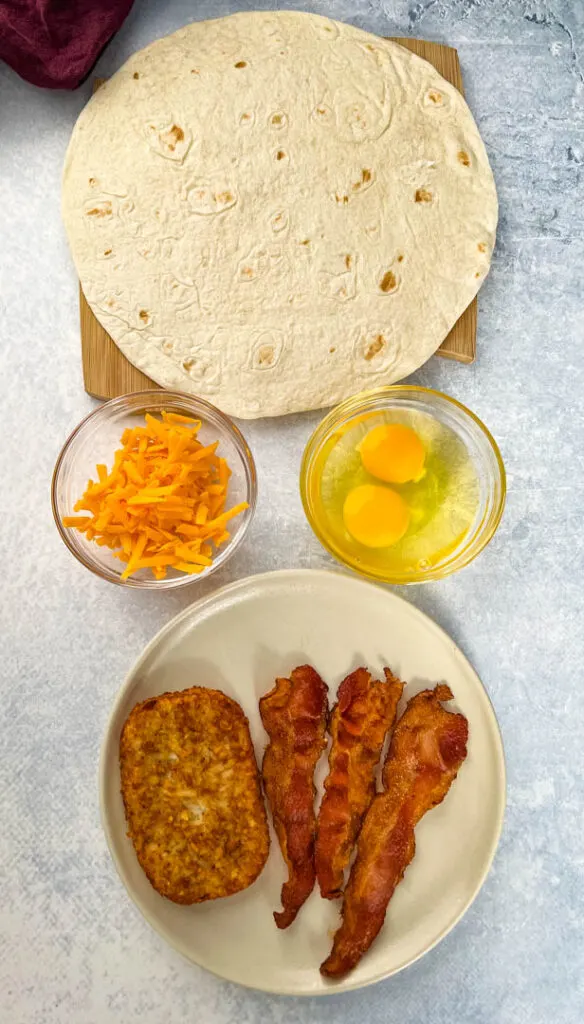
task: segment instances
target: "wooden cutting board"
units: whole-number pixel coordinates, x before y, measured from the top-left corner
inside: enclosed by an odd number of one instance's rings
[[[80,318],[83,373],[85,390],[94,397],[104,399],[159,386],[128,361],[93,314],[80,288]],[[477,301],[475,297],[454,326],[438,350],[438,355],[465,363],[472,363],[476,355]],[[394,38],[393,40],[427,60],[450,82],[462,93],[463,88],[457,50],[437,43],[408,38]],[[94,91],[103,83],[101,79],[94,82]]]

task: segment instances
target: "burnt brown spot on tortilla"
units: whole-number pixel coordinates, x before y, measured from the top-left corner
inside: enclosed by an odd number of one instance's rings
[[[385,347],[386,342],[383,335],[379,334],[367,347],[364,353],[364,357],[366,361],[370,361],[372,359]]]
[[[274,347],[269,345],[261,347],[258,353],[258,365],[260,368],[273,366],[275,355]]]
[[[147,310],[143,309],[139,311],[139,317],[142,322],[147,323],[149,319],[149,314]]]
[[[457,155],[458,161],[463,165],[469,167],[471,162],[469,154],[465,150],[460,150]]]
[[[478,243],[477,248],[479,252],[484,253],[486,252],[486,244],[484,243]]]
[[[133,79],[136,80],[140,77],[138,72],[134,72],[133,75]]]
[[[404,257],[403,254],[399,254],[401,255],[398,255],[397,259],[399,263],[403,262]]]
[[[369,169],[365,168],[361,170],[361,178],[357,181],[351,184],[351,190],[355,192],[360,190],[363,186],[371,182],[372,178],[372,173]]]
[[[285,159],[286,155],[285,151],[281,150],[278,150],[276,154],[276,159],[279,161],[283,159]]]
[[[104,256],[107,256],[111,254],[112,253],[112,249],[110,248],[104,251]]]
[[[331,354],[335,353],[336,349],[334,346],[329,348],[329,353]]]
[[[352,265],[352,258],[350,254],[345,255],[345,265],[347,269],[350,269]]]
[[[112,215],[112,206],[111,202],[107,201],[102,204],[91,209],[87,211],[87,216],[90,216],[100,218]]]
[[[247,67],[247,62],[242,60],[243,61],[238,61],[234,66],[235,68],[240,69]]]
[[[432,203],[432,193],[425,189],[421,188],[416,190],[415,195],[415,203]]]
[[[173,141],[168,142],[169,149],[174,150],[178,143],[184,140],[184,131],[177,124],[173,124],[168,134]]]
[[[379,284],[380,290],[385,293],[395,290],[397,285],[397,281],[394,273],[389,269],[383,276]]]

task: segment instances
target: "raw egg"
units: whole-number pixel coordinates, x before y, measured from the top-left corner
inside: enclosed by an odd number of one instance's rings
[[[376,478],[391,483],[402,484],[413,481],[419,481],[424,474],[425,450],[420,438],[412,428],[400,423],[378,425],[368,432],[359,446],[360,456],[365,469]]]
[[[344,502],[343,515],[345,526],[354,539],[363,545],[372,548],[389,547],[401,539],[407,531],[410,520],[410,513],[407,505],[401,496],[391,488],[368,484],[364,484],[349,491]]]

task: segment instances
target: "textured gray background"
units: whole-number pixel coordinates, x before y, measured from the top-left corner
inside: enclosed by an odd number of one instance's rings
[[[1,657],[0,746],[0,1020],[9,1024],[178,1024],[283,1024],[336,1021],[340,1024],[575,1024],[584,1018],[583,679],[584,293],[584,6],[581,0],[335,0],[297,4],[383,34],[409,34],[450,43],[459,49],[469,102],[482,131],[498,184],[502,216],[493,268],[479,299],[479,359],[471,369],[433,358],[414,380],[445,390],[470,405],[486,421],[501,445],[510,478],[507,511],[496,539],[475,564],[454,578],[403,593],[450,631],[475,664],[495,704],[505,741],[509,774],[508,811],[501,845],[485,888],[461,924],[438,948],[404,974],[363,992],[316,1002],[266,997],[225,984],[182,961],[140,918],[115,875],[100,828],[96,788],[98,749],[111,702],[124,675],[154,631],[198,595],[196,588],[177,596],[127,593],[91,577],[63,548],[50,518],[49,483],[54,459],[67,433],[94,404],[83,392],[79,356],[77,288],[59,217],[59,177],[73,121],[90,93],[88,84],[73,94],[40,92],[0,66],[0,437]],[[326,566],[329,562],[304,521],[296,486],[300,455],[317,414],[244,426],[258,460],[261,500],[249,543],[207,587],[273,567]],[[191,20],[229,12],[246,5],[223,2],[139,2],[100,62],[99,72],[109,76],[133,50]]]

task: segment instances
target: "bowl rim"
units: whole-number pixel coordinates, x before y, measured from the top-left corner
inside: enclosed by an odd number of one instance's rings
[[[457,399],[441,391],[421,385],[409,384],[382,385],[383,386],[354,394],[329,411],[312,432],[303,452],[300,469],[300,494],[305,515],[313,532],[326,551],[334,557],[337,562],[359,575],[380,583],[409,586],[441,579],[453,574],[471,563],[487,546],[498,529],[506,503],[506,471],[499,447],[493,436],[479,416]],[[427,571],[407,575],[394,572],[384,574],[357,567],[343,557],[341,551],[329,540],[325,531],[317,524],[313,515],[309,498],[309,484],[312,473],[310,466],[330,431],[346,422],[352,413],[359,413],[360,407],[376,399],[405,398],[413,393],[428,398],[437,399],[453,406],[462,416],[468,418],[484,436],[495,458],[496,472],[500,486],[500,496],[489,518],[487,528],[473,534],[476,544],[468,543],[443,564]]]
[[[258,486],[255,460],[247,441],[239,428],[229,416],[213,404],[198,396],[175,390],[151,388],[118,396],[104,401],[84,417],[68,435],[57,457],[51,479],[51,504],[53,516],[57,529],[65,545],[78,562],[98,577],[116,585],[144,590],[174,589],[206,580],[214,572],[222,566],[241,544],[253,519],[256,510]],[[217,556],[201,575],[187,575],[160,580],[152,579],[139,580],[131,578],[123,579],[112,571],[90,563],[70,542],[68,528],[64,528],[58,509],[57,488],[64,459],[76,437],[89,422],[104,414],[104,410],[122,408],[130,400],[142,400],[147,405],[155,395],[196,405],[210,412],[219,419],[233,439],[245,465],[248,490],[246,500],[249,507],[244,513],[245,518],[237,534]]]

